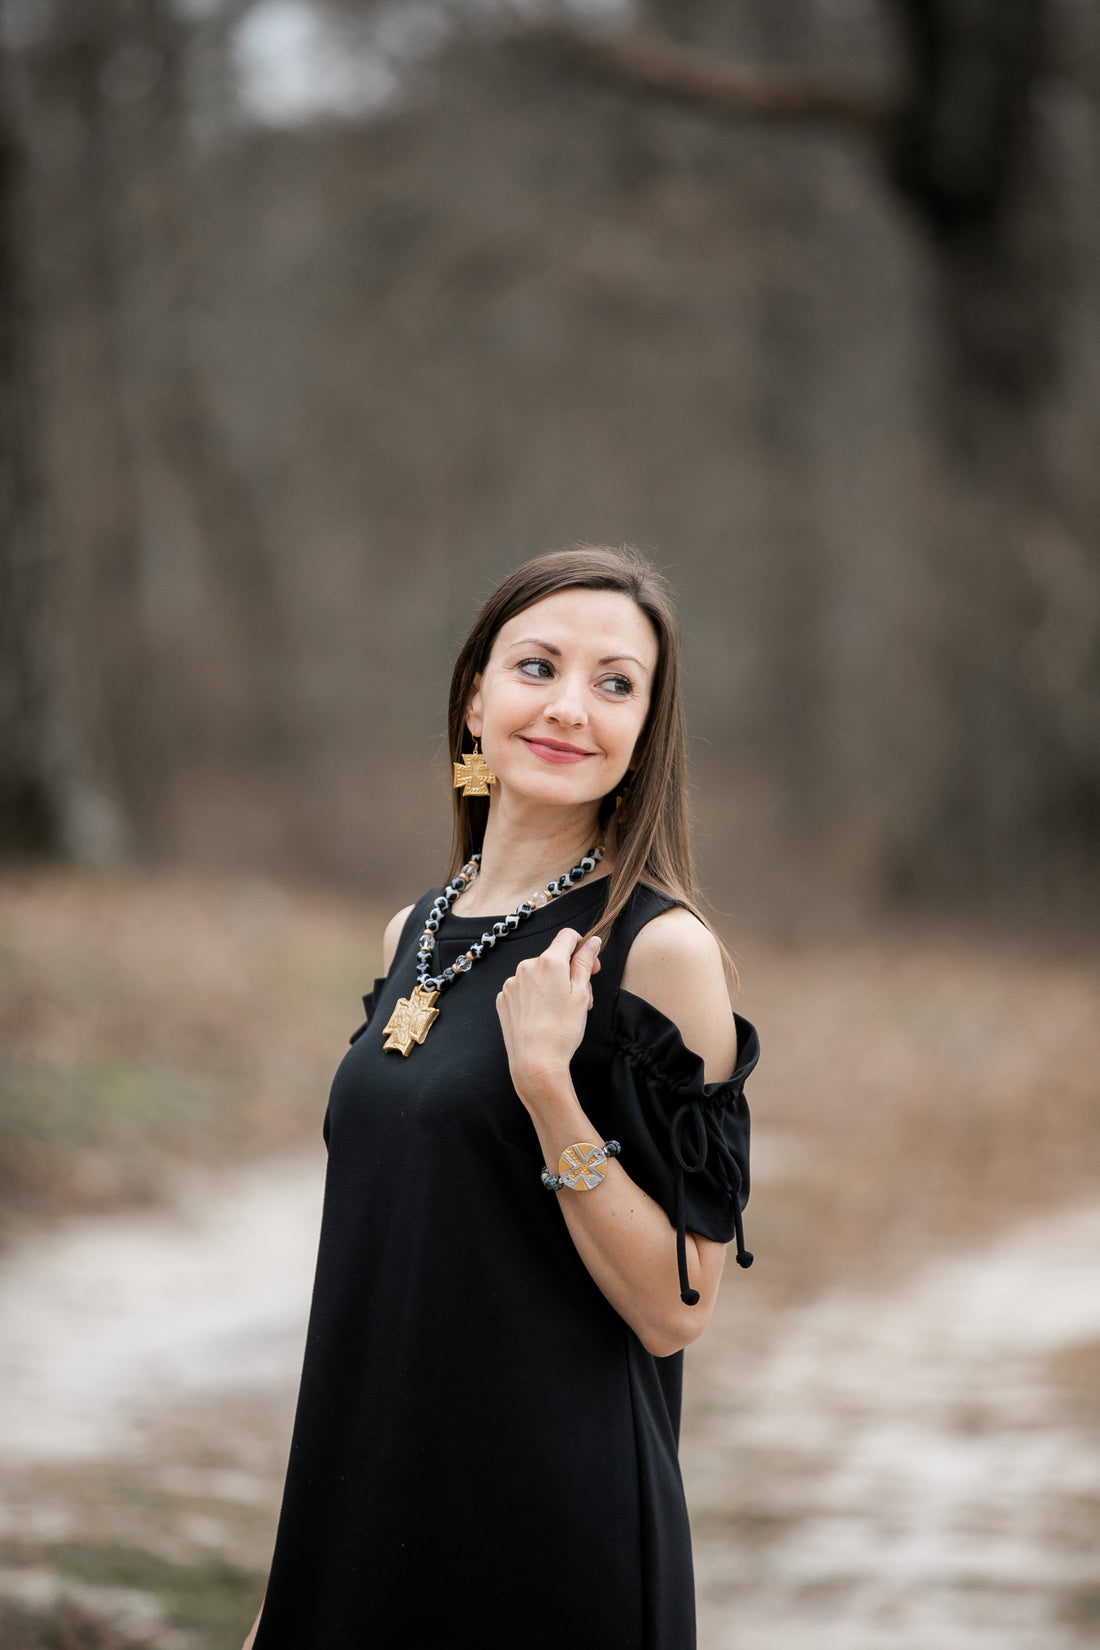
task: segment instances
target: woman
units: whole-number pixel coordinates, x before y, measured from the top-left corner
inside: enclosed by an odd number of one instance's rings
[[[682,1348],[707,1325],[732,1237],[743,1266],[748,1124],[742,1086],[758,1055],[755,1031],[730,1009],[722,947],[696,910],[687,823],[677,634],[664,582],[635,553],[585,547],[543,556],[512,573],[487,601],[455,664],[448,721],[457,795],[450,882],[397,913],[384,933],[384,969],[333,1085],[325,1127],[329,1162],[317,1274],[282,1516],[254,1650],[547,1650],[566,1641],[577,1650],[691,1650],[695,1639],[690,1539],[677,1458]]]

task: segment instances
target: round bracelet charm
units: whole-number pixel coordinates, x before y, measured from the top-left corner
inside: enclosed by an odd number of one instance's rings
[[[585,1142],[572,1143],[560,1156],[557,1174],[551,1174],[544,1164],[541,1173],[541,1183],[546,1190],[554,1192],[564,1189],[583,1191],[595,1189],[601,1185],[606,1174],[608,1159],[620,1155],[622,1147],[617,1140],[609,1139],[601,1145]]]
[[[603,1146],[587,1142],[578,1142],[566,1148],[559,1159],[558,1174],[563,1185],[570,1190],[583,1191],[597,1188],[602,1182],[607,1172],[608,1156]]]

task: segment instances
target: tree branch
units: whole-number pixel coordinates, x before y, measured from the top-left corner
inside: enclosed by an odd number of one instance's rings
[[[878,94],[856,85],[847,86],[809,71],[747,65],[713,55],[656,33],[637,30],[610,32],[547,20],[515,23],[513,33],[519,37],[546,44],[590,73],[691,106],[703,107],[727,119],[776,119],[833,124],[864,131],[878,128],[891,111]]]

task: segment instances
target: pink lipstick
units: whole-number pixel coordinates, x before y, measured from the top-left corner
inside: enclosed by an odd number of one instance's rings
[[[566,765],[579,763],[595,753],[584,750],[558,741],[521,736],[528,747],[545,760],[553,764]]]

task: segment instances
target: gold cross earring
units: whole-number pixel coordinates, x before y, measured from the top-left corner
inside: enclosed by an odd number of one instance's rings
[[[479,741],[475,737],[473,752],[462,760],[453,764],[454,770],[453,788],[461,789],[464,797],[488,795],[489,787],[497,783],[497,777],[490,768],[478,748]]]

